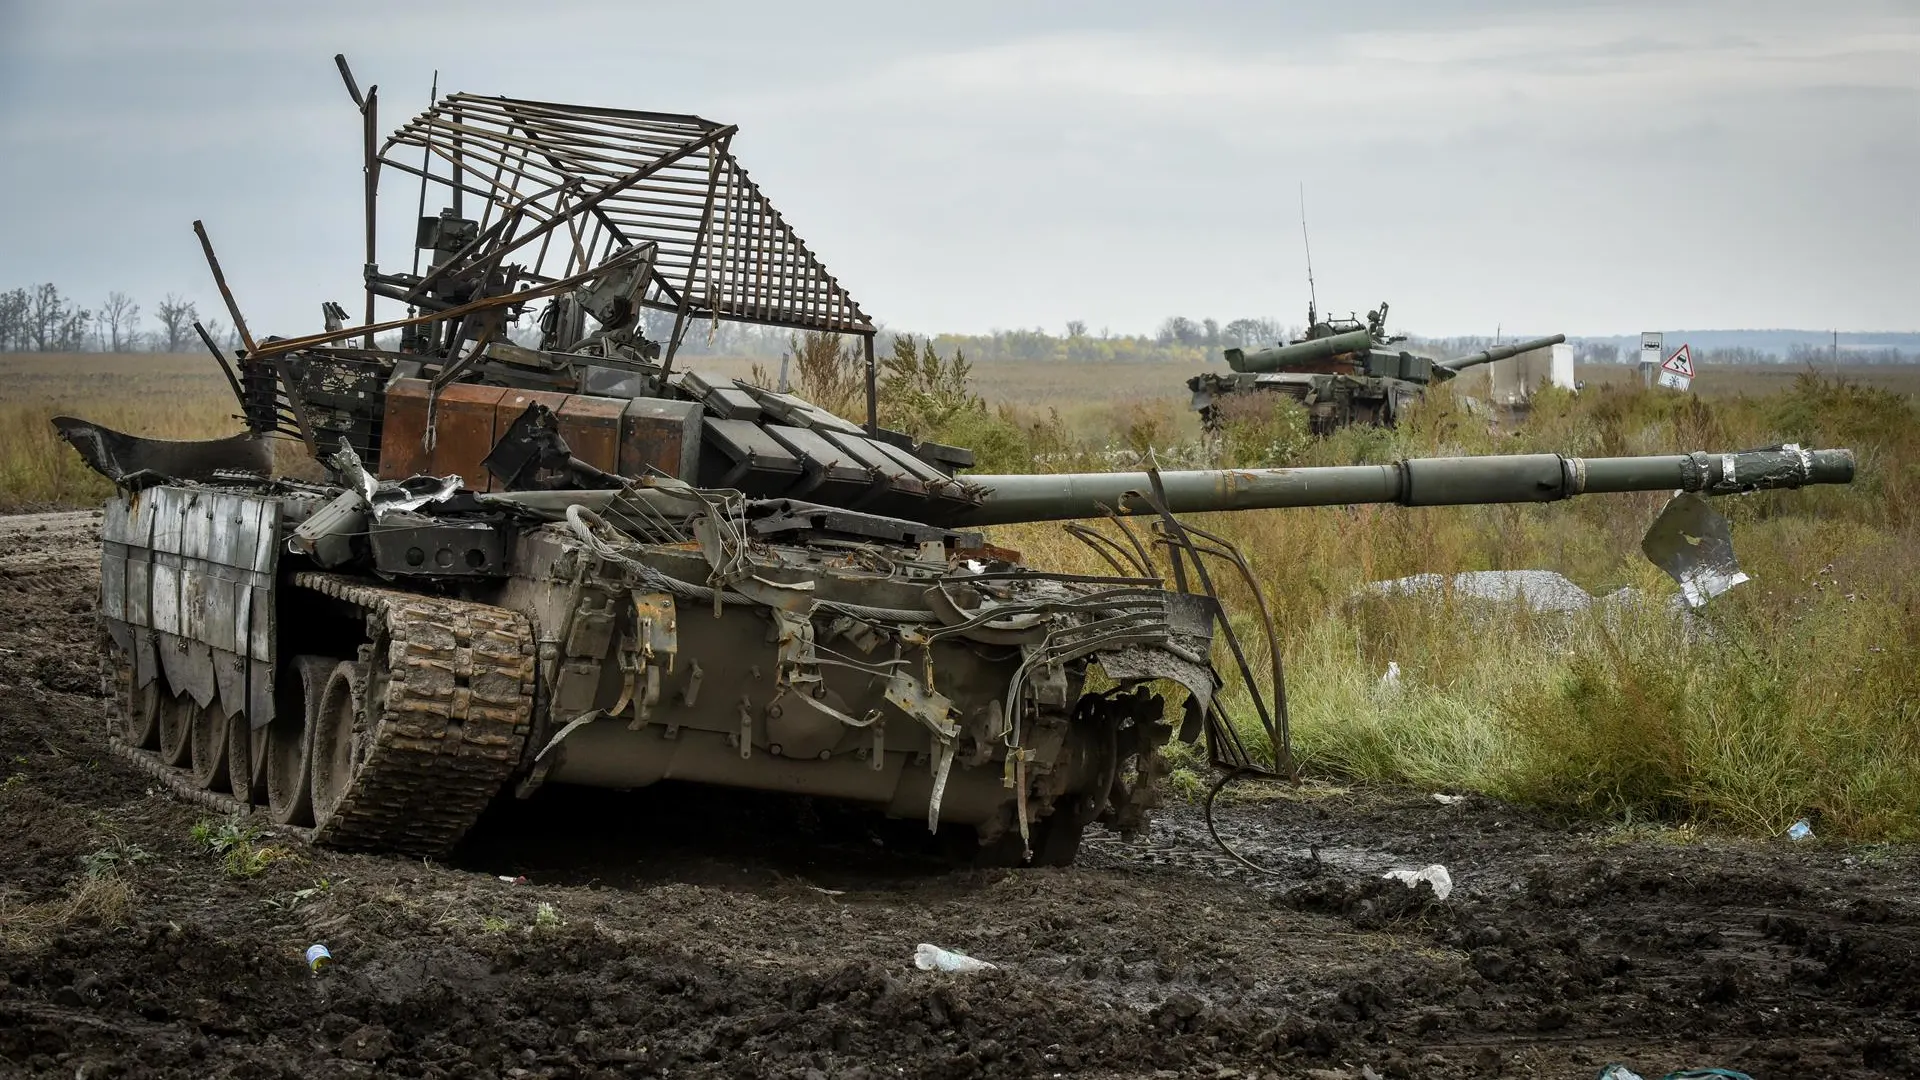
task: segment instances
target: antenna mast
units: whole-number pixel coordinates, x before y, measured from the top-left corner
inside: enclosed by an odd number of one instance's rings
[[[421,169],[419,195],[416,218],[424,217],[427,187],[431,168],[431,148],[423,150],[423,164]],[[429,110],[437,101],[437,69],[433,72],[429,101]],[[414,253],[412,274],[417,277],[420,269],[420,248],[416,245]],[[409,316],[413,315],[413,309],[410,305]]]
[[[1317,300],[1311,263],[1311,254],[1304,205],[1304,182],[1300,183],[1299,193],[1300,213],[1304,246],[1306,257],[1307,279],[1309,284],[1310,300],[1308,333],[1312,334],[1312,327],[1317,321]]]

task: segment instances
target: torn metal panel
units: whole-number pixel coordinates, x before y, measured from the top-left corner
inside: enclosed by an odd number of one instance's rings
[[[1642,546],[1645,556],[1677,582],[1688,605],[1697,608],[1748,579],[1740,569],[1733,548],[1730,524],[1701,495],[1683,492],[1670,500],[1644,536]]]
[[[92,469],[120,485],[138,488],[170,480],[211,481],[219,470],[268,471],[271,467],[271,448],[265,439],[251,433],[211,440],[158,440],[129,435],[73,417],[61,416],[51,419],[62,438],[69,443]]]
[[[1210,666],[1185,659],[1165,650],[1135,646],[1126,646],[1099,654],[1098,661],[1103,671],[1116,682],[1123,683],[1165,678],[1178,683],[1191,693],[1203,712],[1211,708],[1214,695],[1219,687],[1219,678]]]
[[[347,565],[355,556],[355,540],[366,533],[370,517],[370,508],[366,498],[360,491],[349,488],[328,502],[322,509],[310,516],[295,529],[290,542],[295,549],[307,555],[323,568],[331,568]]]

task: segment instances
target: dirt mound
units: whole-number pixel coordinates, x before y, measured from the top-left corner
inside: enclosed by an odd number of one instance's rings
[[[242,829],[224,854],[191,835],[209,813],[163,794],[107,750],[95,663],[91,564],[84,527],[38,533],[15,524],[0,584],[0,904],[0,1075],[79,1077],[987,1077],[991,1076],[1360,1077],[1592,1076],[1610,1060],[1653,1076],[1681,1066],[1736,1066],[1758,1077],[1911,1075],[1920,1065],[1920,938],[1912,856],[1805,844],[1624,842],[1478,798],[1443,806],[1421,792],[1375,791],[1225,805],[1218,819],[1231,844],[1277,874],[1253,874],[1208,846],[1197,814],[1174,806],[1139,847],[1095,838],[1078,869],[958,874],[876,844],[887,828],[797,801],[661,789],[624,795],[549,789],[529,803],[497,805],[449,864],[336,854]],[[915,970],[920,941],[959,949],[999,967],[966,977]],[[1449,866],[1456,887],[1447,901],[1379,875],[1435,861]],[[317,941],[335,958],[316,975],[301,957]]]

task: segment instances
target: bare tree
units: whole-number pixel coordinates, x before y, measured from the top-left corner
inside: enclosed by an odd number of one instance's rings
[[[1086,336],[1087,328],[1085,320],[1068,320],[1066,326],[1067,338],[1076,339]]]
[[[1198,345],[1204,343],[1204,334],[1201,326],[1185,316],[1171,316],[1164,321],[1156,337],[1160,344]]]
[[[60,352],[81,352],[87,350],[89,343],[89,328],[94,318],[91,310],[69,306],[65,311],[54,336],[54,350]]]
[[[192,324],[199,318],[196,305],[170,293],[158,304],[157,315],[161,325],[161,333],[156,336],[156,345],[164,345],[164,351],[170,353],[182,353],[192,333]]]
[[[69,304],[59,293],[57,287],[49,282],[35,287],[30,295],[30,309],[28,315],[28,331],[35,351],[53,351],[60,347],[63,330],[72,314]]]
[[[16,288],[5,293],[0,293],[0,351],[19,351],[25,348],[29,339],[27,328],[30,305],[28,293],[24,288]]]
[[[1274,343],[1282,336],[1282,330],[1274,320],[1263,318],[1239,318],[1229,322],[1220,331],[1221,343],[1231,346],[1252,346]]]
[[[109,292],[98,313],[98,322],[106,335],[105,343],[109,351],[116,353],[130,350],[139,335],[140,307],[130,297],[119,291]]]

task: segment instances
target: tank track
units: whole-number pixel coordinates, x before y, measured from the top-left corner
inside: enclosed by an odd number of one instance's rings
[[[271,831],[327,847],[441,856],[463,836],[518,766],[529,736],[534,687],[534,646],[528,622],[515,612],[483,604],[396,591],[333,575],[302,572],[293,583],[357,607],[367,615],[377,645],[361,649],[360,705],[372,680],[364,673],[384,669],[382,705],[368,748],[340,805],[315,827],[269,826]],[[186,768],[165,765],[154,752],[133,746],[122,739],[119,712],[125,705],[132,672],[125,657],[116,656],[106,674],[111,750],[185,800],[222,812],[264,819],[264,809],[227,793],[199,789]]]
[[[315,828],[314,843],[341,849],[388,850],[417,855],[441,855],[458,841],[508,780],[521,759],[530,729],[534,687],[534,645],[529,625],[520,614],[488,605],[386,589],[330,574],[299,573],[293,582],[366,611],[380,655],[363,655],[362,662],[389,674],[371,744],[340,804]]]

